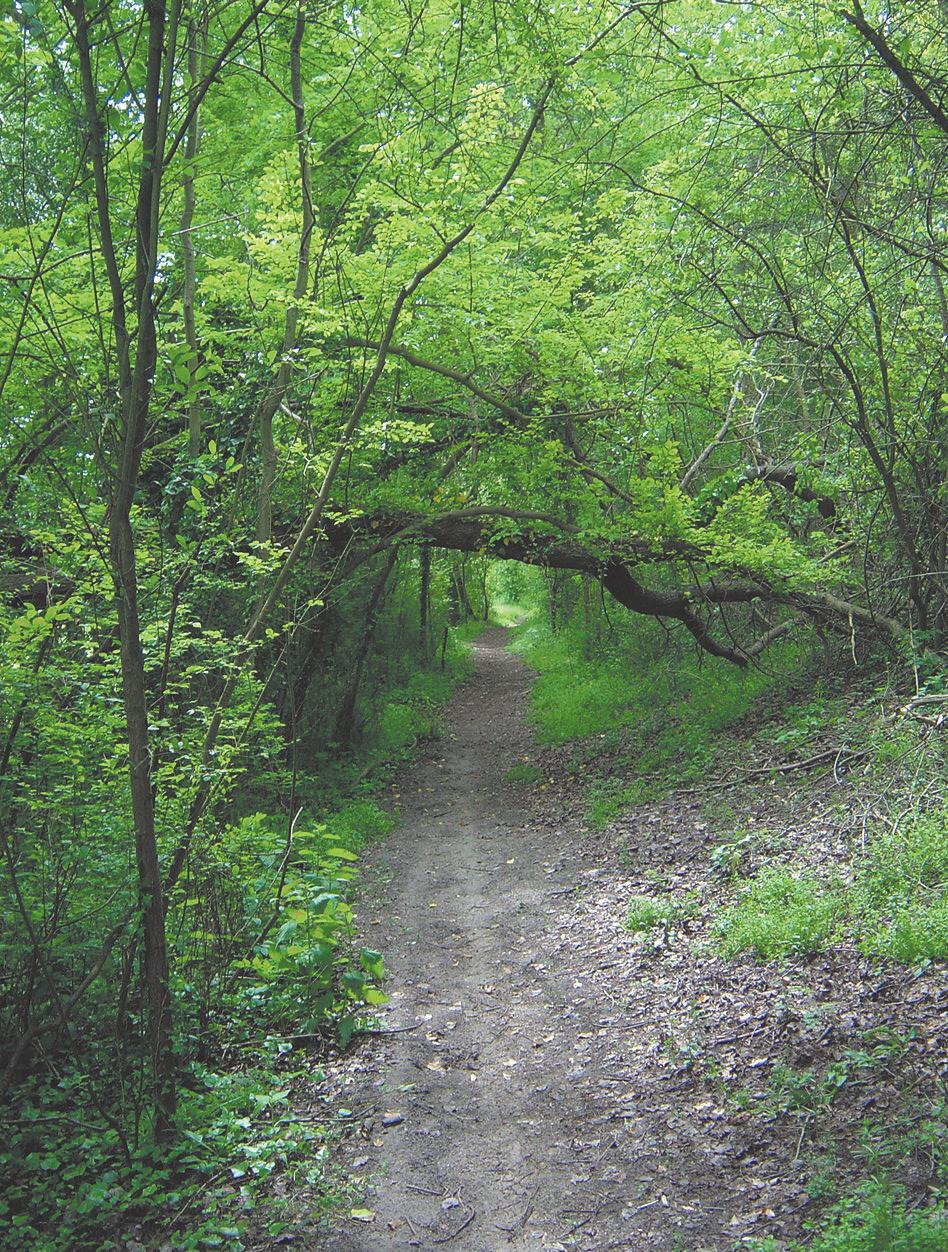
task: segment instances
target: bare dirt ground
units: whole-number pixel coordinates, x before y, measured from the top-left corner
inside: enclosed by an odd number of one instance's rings
[[[337,1158],[362,1190],[355,1216],[293,1245],[336,1252],[387,1252],[410,1247],[468,1252],[510,1249],[677,1249],[683,1252],[732,1248],[754,1237],[790,1238],[815,1210],[811,1186],[819,1109],[758,1115],[777,1056],[799,1066],[829,1062],[878,1024],[905,1031],[913,1041],[898,1059],[899,1081],[877,1072],[871,1087],[856,1083],[837,1128],[840,1141],[868,1115],[892,1116],[898,1091],[908,1083],[917,1108],[937,1078],[938,1037],[944,1028],[944,977],[868,968],[855,951],[786,966],[723,961],[701,942],[716,904],[708,892],[711,833],[696,801],[675,800],[641,809],[596,839],[584,832],[576,798],[583,780],[567,775],[558,750],[538,751],[523,720],[530,674],[505,648],[505,631],[492,628],[474,644],[475,673],[448,706],[445,736],[399,785],[400,827],[367,858],[367,890],[359,911],[363,941],[385,953],[391,1002],[381,1016],[384,1033],[367,1039],[326,1068],[333,1107],[351,1109],[351,1128],[337,1145]],[[630,897],[660,877],[667,888],[695,888],[696,909],[685,925],[666,932],[632,937],[620,925]],[[833,837],[819,796],[808,806],[787,809],[775,822]],[[526,758],[542,767],[545,780],[532,785],[506,781],[508,770]],[[765,825],[779,801],[759,792],[743,799]],[[924,1161],[912,1163],[914,1191],[925,1196]]]

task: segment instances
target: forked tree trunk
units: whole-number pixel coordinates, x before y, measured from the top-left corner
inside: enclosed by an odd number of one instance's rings
[[[99,113],[85,0],[75,0],[72,10],[80,68],[81,88],[90,143],[100,244],[110,286],[121,395],[121,428],[111,492],[109,522],[109,555],[116,600],[140,909],[143,940],[142,968],[145,991],[154,1134],[159,1143],[172,1133],[176,1098],[165,915],[156,833],[147,697],[138,602],[136,551],[131,512],[147,427],[156,359],[156,312],[154,298],[160,194],[167,120],[165,101],[171,98],[177,15],[168,28],[164,2],[151,0],[145,6],[148,40],[141,143],[144,155],[137,196],[134,302],[137,321],[133,362],[125,291],[113,242],[104,131]]]

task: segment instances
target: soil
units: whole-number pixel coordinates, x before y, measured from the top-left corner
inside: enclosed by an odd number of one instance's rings
[[[367,889],[359,911],[363,942],[384,952],[391,1003],[381,1013],[381,1029],[328,1066],[318,1091],[299,1096],[350,1111],[334,1152],[362,1196],[331,1232],[290,1235],[293,1246],[337,1252],[388,1252],[408,1248],[477,1252],[504,1250],[724,1249],[770,1235],[783,1247],[819,1209],[819,1168],[832,1172],[836,1186],[866,1168],[856,1149],[866,1119],[918,1121],[936,1093],[945,1029],[946,984],[943,975],[869,965],[854,949],[781,965],[722,960],[709,942],[713,916],[732,888],[713,877],[710,855],[719,835],[698,797],[682,794],[636,810],[599,836],[585,830],[580,809],[583,780],[565,749],[538,749],[524,718],[531,675],[506,647],[506,631],[490,628],[474,644],[475,671],[447,709],[445,735],[394,792],[401,826],[367,856]],[[803,793],[768,781],[732,796],[728,819],[757,825],[750,849],[799,851],[803,839],[832,859],[843,839],[839,800],[817,786]],[[872,1071],[849,1068],[850,1079],[824,1101],[772,1109],[775,1067],[821,1073],[880,1027],[908,1040]],[[622,926],[630,896],[656,891],[656,883],[693,903],[684,921],[634,936]],[[932,1183],[924,1150],[899,1164],[911,1195],[922,1201]],[[511,768],[528,762],[543,774],[531,783],[507,780]]]

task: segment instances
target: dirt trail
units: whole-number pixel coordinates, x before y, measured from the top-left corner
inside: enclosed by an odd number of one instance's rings
[[[474,644],[475,674],[451,702],[440,752],[415,769],[402,784],[400,828],[384,843],[377,858],[382,884],[359,910],[364,935],[385,954],[392,999],[385,1026],[419,1026],[370,1045],[367,1071],[344,1074],[347,1105],[373,1107],[373,1127],[350,1141],[347,1164],[370,1181],[365,1204],[377,1214],[372,1224],[348,1223],[321,1246],[363,1252],[448,1244],[453,1252],[483,1252],[504,1248],[623,1248],[660,1246],[636,1220],[661,1201],[625,1149],[630,1140],[623,1126],[591,1102],[603,1048],[616,1023],[592,986],[583,987],[550,960],[549,937],[571,908],[579,864],[556,832],[533,825],[527,788],[505,781],[506,772],[534,747],[523,717],[530,674],[505,647],[505,631],[492,628]]]
[[[940,1031],[948,993],[941,973],[878,968],[852,948],[837,947],[806,961],[767,964],[717,955],[709,928],[731,888],[711,871],[715,837],[698,797],[683,793],[639,807],[597,836],[582,821],[582,784],[561,749],[538,750],[523,720],[530,675],[496,628],[485,632],[474,646],[475,672],[448,706],[446,735],[400,784],[401,825],[366,861],[367,890],[358,910],[363,940],[385,952],[391,1003],[382,1016],[387,1035],[370,1038],[331,1065],[316,1097],[354,1114],[335,1156],[361,1188],[371,1221],[344,1220],[329,1235],[305,1236],[305,1247],[333,1252],[393,1252],[405,1248],[474,1252],[508,1250],[722,1252],[763,1236],[794,1237],[815,1208],[808,1190],[808,1154],[823,1154],[841,1184],[860,1169],[856,1143],[866,1116],[890,1122],[907,1112],[892,1081],[847,1084],[827,1110],[769,1116],[778,1064],[788,1062],[802,1076],[843,1059],[880,1028],[915,1040],[900,1062],[911,1117],[923,1096],[936,1100]],[[791,849],[835,847],[848,827],[834,825],[824,784],[784,796],[770,783],[734,791],[732,819]],[[657,888],[701,903],[673,928],[633,936],[623,925],[630,899]],[[510,767],[527,758],[544,766],[540,786],[505,781]],[[922,1155],[904,1175],[911,1194],[925,1195],[929,1167]]]

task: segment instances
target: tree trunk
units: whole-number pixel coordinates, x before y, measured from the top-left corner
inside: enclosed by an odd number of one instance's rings
[[[313,210],[308,146],[309,142],[303,96],[301,61],[301,48],[305,31],[305,7],[299,5],[290,48],[290,72],[302,202],[302,224],[297,259],[297,267],[293,298],[285,313],[281,354],[276,373],[259,409],[258,418],[260,453],[260,476],[258,490],[256,536],[262,542],[269,542],[272,531],[272,499],[276,476],[277,456],[273,430],[273,419],[283,404],[292,373],[292,356],[297,344],[299,313],[299,302],[306,296],[309,280],[311,239],[315,222]]]
[[[182,244],[183,276],[182,306],[186,340],[189,350],[188,446],[191,457],[197,457],[201,450],[201,404],[196,394],[195,375],[200,363],[200,352],[195,320],[196,274],[196,254],[192,234],[195,201],[194,178],[194,164],[199,154],[201,142],[200,107],[196,97],[207,34],[207,16],[205,12],[202,22],[192,17],[187,26],[189,93],[192,114],[187,134],[183,183],[184,204],[180,229]]]
[[[81,88],[90,143],[100,244],[113,298],[112,316],[118,357],[122,426],[111,490],[109,525],[109,558],[116,597],[121,659],[122,689],[128,748],[130,786],[143,940],[143,979],[145,985],[154,1136],[160,1143],[172,1133],[176,1098],[164,903],[157,843],[146,686],[138,604],[136,551],[131,512],[147,427],[157,353],[154,293],[161,183],[177,29],[175,8],[170,28],[166,30],[166,6],[159,0],[151,0],[145,5],[148,39],[142,132],[143,161],[138,183],[134,300],[137,319],[136,349],[133,366],[126,296],[112,237],[104,129],[98,111],[89,26],[84,0],[77,0],[72,11],[79,59]]]
[[[385,588],[397,557],[397,548],[392,548],[387,558],[374,587],[365,613],[365,627],[360,645],[351,669],[351,678],[337,716],[334,740],[344,749],[350,745],[354,729],[357,700],[365,665],[375,632]]]
[[[421,655],[426,662],[429,657],[431,649],[430,628],[430,590],[431,568],[431,549],[427,546],[422,546],[419,553],[420,569],[419,600],[419,640]]]

